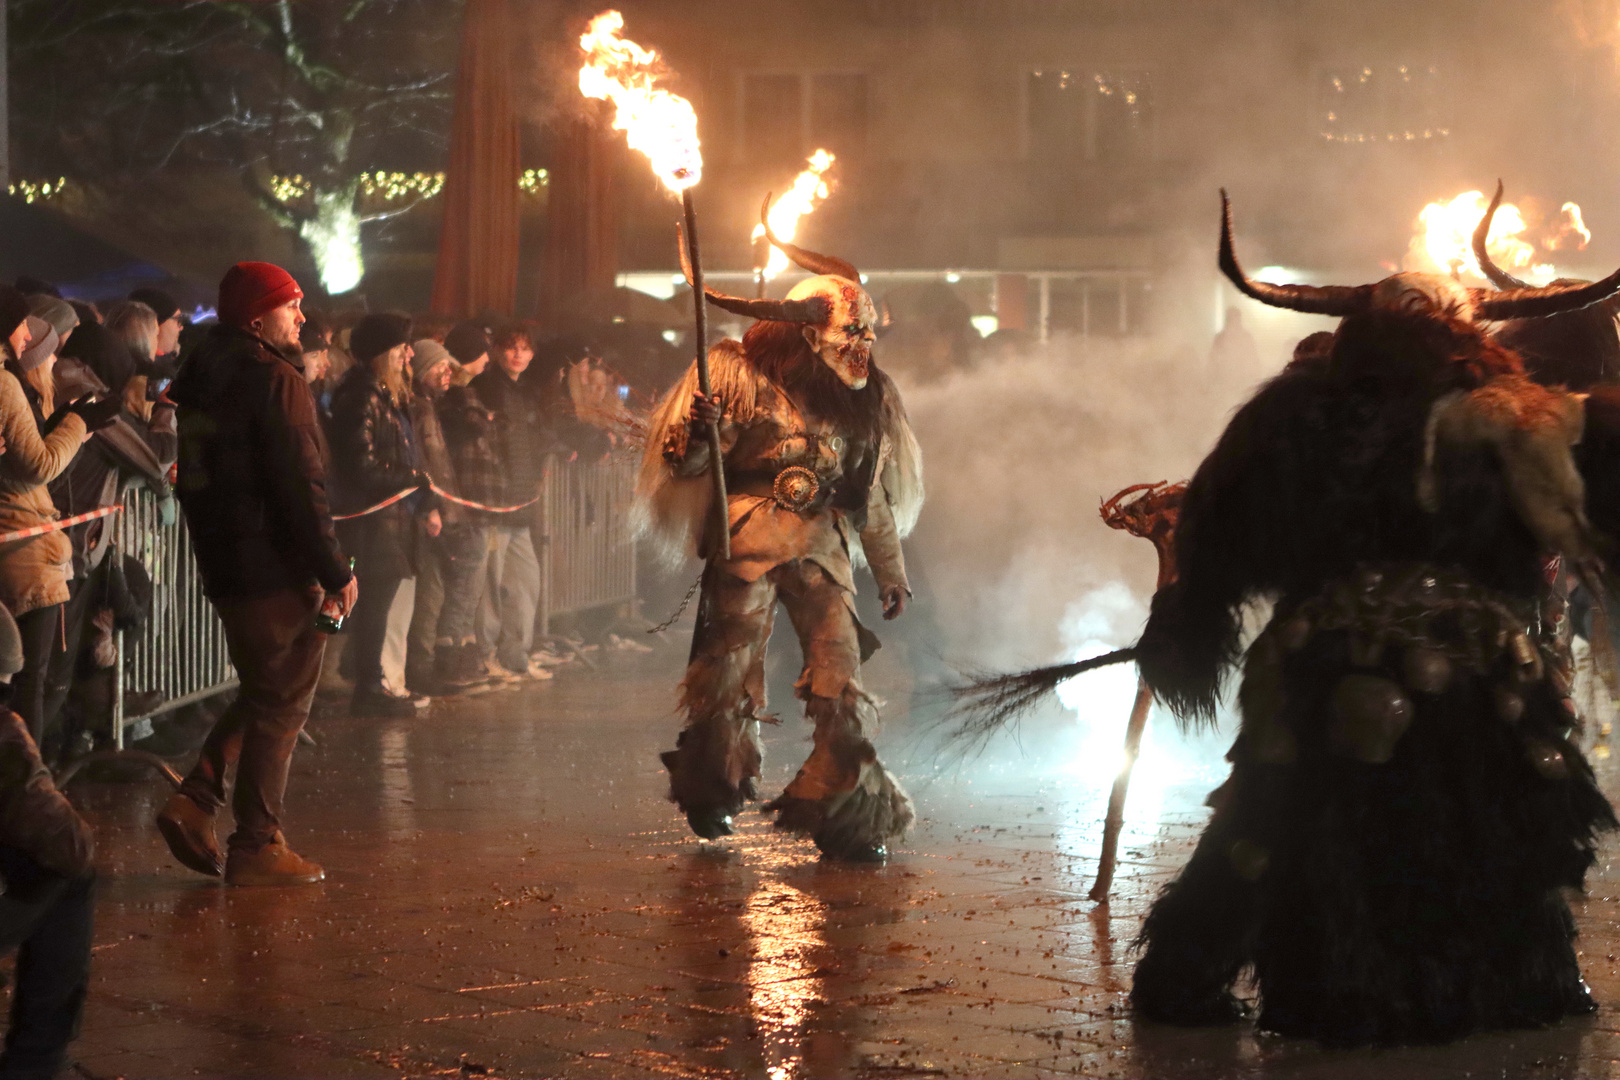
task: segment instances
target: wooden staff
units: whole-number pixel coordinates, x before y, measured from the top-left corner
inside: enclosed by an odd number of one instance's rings
[[[689,187],[681,192],[684,221],[684,235],[692,280],[696,326],[696,362],[700,392],[707,400],[712,394],[707,352],[706,296],[691,191]],[[718,421],[707,424],[707,439],[711,453],[711,466],[716,504],[718,546],[716,550],[721,561],[729,560],[729,512]]]
[[[1159,483],[1130,486],[1103,503],[1100,514],[1107,525],[1153,541],[1158,557],[1157,589],[1175,582],[1177,575],[1173,545],[1173,534],[1186,484]],[[1097,878],[1088,894],[1091,901],[1107,902],[1116,865],[1118,845],[1130,780],[1152,703],[1152,691],[1140,676],[1137,694],[1127,727],[1124,746],[1125,754],[1123,765],[1113,784],[1105,820],[1105,828]]]

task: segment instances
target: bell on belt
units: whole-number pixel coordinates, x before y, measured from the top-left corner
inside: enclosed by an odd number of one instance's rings
[[[773,486],[773,496],[778,505],[791,511],[800,512],[810,506],[820,491],[820,483],[816,475],[811,469],[800,466],[790,466],[777,473]]]

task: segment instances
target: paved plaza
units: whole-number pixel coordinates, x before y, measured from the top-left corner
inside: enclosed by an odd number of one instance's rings
[[[781,838],[751,812],[737,838],[707,845],[692,838],[668,802],[656,752],[671,745],[673,690],[685,649],[672,641],[650,657],[602,656],[596,671],[573,666],[548,683],[435,704],[413,721],[357,721],[344,716],[342,697],[322,698],[310,729],[319,742],[294,760],[289,809],[295,846],[327,867],[327,883],[303,889],[227,889],[174,865],[149,822],[166,791],[159,780],[76,784],[71,791],[99,831],[103,878],[91,1002],[75,1055],[86,1077],[699,1077],[703,1078],[942,1077],[1589,1077],[1620,1075],[1620,876],[1606,857],[1577,907],[1586,973],[1603,1010],[1554,1030],[1479,1037],[1451,1047],[1341,1053],[1236,1029],[1186,1032],[1133,1022],[1125,1006],[1135,937],[1146,902],[1183,860],[1203,818],[1204,783],[1159,791],[1127,831],[1115,899],[1106,907],[1087,902],[1105,795],[1100,785],[1047,776],[1035,787],[1012,767],[975,767],[932,777],[902,714],[879,740],[916,795],[920,824],[884,868],[822,863],[810,843]],[[800,759],[808,731],[791,716],[768,733],[767,783],[780,787]],[[1607,790],[1620,795],[1620,779],[1603,760]]]

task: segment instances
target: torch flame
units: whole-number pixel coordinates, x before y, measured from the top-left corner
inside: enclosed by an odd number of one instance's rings
[[[826,149],[817,149],[808,159],[808,167],[799,173],[792,185],[770,208],[766,216],[772,232],[780,239],[791,242],[795,237],[799,219],[813,211],[816,205],[828,196],[830,190],[825,175],[837,158]],[[789,260],[781,250],[772,245],[766,264],[761,272],[764,280],[772,280],[789,266]],[[757,242],[765,236],[764,225],[756,225],[751,238]]]
[[[1556,218],[1533,227],[1517,205],[1502,203],[1493,220],[1485,245],[1492,260],[1506,271],[1532,281],[1548,281],[1559,275],[1547,256],[1552,251],[1584,250],[1593,236],[1585,224],[1579,204],[1566,201]],[[1485,278],[1473,252],[1472,235],[1490,202],[1481,191],[1468,191],[1448,201],[1431,202],[1420,212],[1407,263],[1408,269]]]
[[[1565,202],[1561,208],[1559,222],[1556,236],[1547,245],[1556,250],[1572,247],[1579,252],[1585,249],[1592,239],[1592,233],[1584,222],[1582,211],[1579,205],[1573,202]]]
[[[579,76],[579,88],[586,97],[610,101],[615,105],[614,129],[626,131],[629,146],[647,156],[657,177],[676,195],[700,181],[702,165],[695,110],[686,99],[657,87],[658,80],[666,73],[658,54],[620,36],[625,20],[617,10],[607,10],[593,18],[579,43],[587,58]]]

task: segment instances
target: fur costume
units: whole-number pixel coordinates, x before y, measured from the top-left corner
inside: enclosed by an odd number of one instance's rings
[[[920,454],[893,382],[875,367],[862,387],[852,390],[812,351],[793,322],[760,321],[739,341],[723,341],[709,353],[712,392],[722,401],[721,443],[729,493],[730,559],[711,557],[703,531],[714,527],[708,443],[690,436],[688,420],[697,386],[696,364],[663,400],[650,421],[638,487],[642,532],[671,560],[694,553],[708,559],[681,706],[687,722],[675,750],[664,754],[673,798],[701,837],[723,835],[747,799],[757,798],[761,759],[758,725],[766,717],[764,659],[778,601],[785,608],[804,650],[804,668],[796,688],[815,727],[813,752],[783,795],[766,807],[778,812],[777,827],[812,835],[824,851],[844,857],[878,857],[913,819],[909,798],[878,760],[867,734],[877,721],[876,705],[860,686],[859,668],[878,642],[855,618],[853,568],[868,562],[879,586],[908,589],[900,543],[915,524],[923,497]]]
[[[1229,755],[1232,775],[1209,799],[1214,812],[1186,868],[1156,901],[1143,927],[1131,1001],[1141,1016],[1198,1025],[1242,1016],[1232,985],[1252,972],[1263,1028],[1337,1045],[1442,1041],[1483,1029],[1540,1025],[1593,1009],[1571,944],[1575,929],[1561,889],[1578,889],[1594,859],[1595,835],[1616,822],[1576,744],[1563,597],[1553,585],[1560,556],[1593,577],[1620,532],[1613,492],[1594,500],[1585,479],[1608,483],[1620,466],[1620,411],[1530,382],[1519,358],[1476,324],[1478,297],[1454,303],[1455,285],[1407,278],[1403,297],[1382,296],[1345,314],[1329,348],[1298,359],[1239,410],[1188,486],[1175,540],[1180,581],[1159,591],[1135,657],[1148,684],[1186,723],[1212,720],[1225,674],[1241,665],[1241,729]],[[1240,656],[1240,613],[1261,599],[1275,604],[1269,624]],[[1557,289],[1495,294],[1544,314]],[[1584,433],[1603,449],[1578,451]]]

